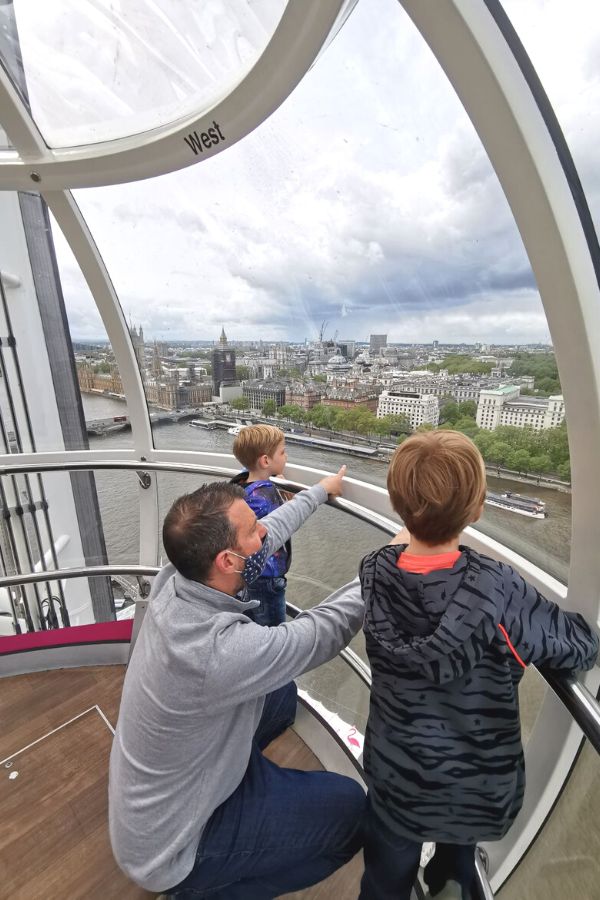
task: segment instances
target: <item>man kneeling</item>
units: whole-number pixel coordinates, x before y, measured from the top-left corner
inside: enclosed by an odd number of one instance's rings
[[[243,587],[259,574],[265,561],[329,495],[340,495],[343,468],[258,522],[237,484],[213,483],[177,500],[164,520],[163,541],[170,562],[156,577],[146,615],[127,671],[110,764],[109,825],[114,856],[122,869],[143,888],[184,898],[207,896],[215,900],[264,900],[317,883],[350,859],[362,845],[361,821],[365,805],[364,792],[353,780],[329,772],[304,772],[281,768],[264,758],[261,751],[294,721],[297,700],[293,678],[335,657],[362,625],[364,609],[359,582],[352,583],[290,622],[266,628],[252,622],[245,612],[258,601],[244,601]]]

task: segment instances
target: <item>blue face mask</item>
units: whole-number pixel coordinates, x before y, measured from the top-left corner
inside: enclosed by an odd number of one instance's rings
[[[269,556],[267,544],[265,539],[260,550],[249,556],[244,556],[231,550],[228,552],[244,561],[244,567],[239,573],[247,585],[251,584],[257,580],[264,569]]]

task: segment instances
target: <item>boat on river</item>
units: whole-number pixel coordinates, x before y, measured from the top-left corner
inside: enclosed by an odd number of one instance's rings
[[[218,426],[216,421],[199,419],[193,419],[188,423],[190,427],[199,428],[203,428],[207,430],[215,430]]]
[[[546,518],[547,515],[545,502],[538,498],[522,496],[516,492],[506,491],[501,493],[491,492],[486,492],[485,504],[503,509],[526,516],[541,519]]]

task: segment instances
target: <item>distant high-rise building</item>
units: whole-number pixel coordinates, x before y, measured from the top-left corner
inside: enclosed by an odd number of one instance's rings
[[[227,338],[223,327],[218,345],[214,349],[212,354],[213,380],[213,392],[215,396],[219,395],[221,386],[228,386],[236,383],[236,359],[235,350],[228,346]]]
[[[160,350],[159,345],[155,339],[153,346],[152,357],[152,364],[151,368],[152,374],[155,378],[160,378],[163,372]]]
[[[369,352],[371,356],[379,356],[382,349],[387,346],[387,334],[371,334],[369,344]]]
[[[439,344],[438,340],[433,340],[432,344],[433,346],[433,350],[436,351],[437,351]]]
[[[341,354],[349,361],[353,360],[356,352],[354,340],[346,340],[342,341],[338,341],[337,346]]]
[[[144,335],[142,326],[139,327],[139,331],[134,327],[130,320],[130,325],[129,330],[134,352],[139,370],[143,379],[145,372],[145,360]]]

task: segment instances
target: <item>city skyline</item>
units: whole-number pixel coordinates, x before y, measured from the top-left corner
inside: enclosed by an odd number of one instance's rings
[[[438,351],[448,348],[478,348],[478,345],[490,347],[527,347],[542,348],[552,352],[553,347],[550,342],[535,341],[529,342],[500,342],[494,341],[484,342],[480,341],[470,342],[466,341],[448,342],[440,342],[437,338],[429,341],[416,341],[408,342],[388,341],[387,347],[431,347]],[[204,346],[211,348],[219,344],[219,338],[212,339],[204,338],[189,339],[172,336],[167,339],[152,335],[148,335],[145,339],[144,344],[162,343],[167,345]],[[298,346],[308,346],[319,342],[306,337],[295,340],[280,339],[266,340],[253,339],[239,340],[228,339],[228,344],[235,346],[254,345],[260,343],[266,346],[273,346],[279,344]],[[73,344],[100,345],[106,345],[110,343],[107,337],[82,337],[72,336]],[[350,341],[364,349],[369,349],[369,338],[364,339],[352,337],[345,337],[334,341],[324,338],[324,343],[343,344]]]

